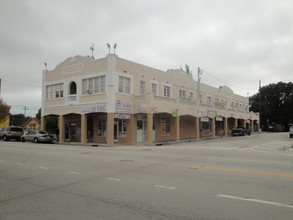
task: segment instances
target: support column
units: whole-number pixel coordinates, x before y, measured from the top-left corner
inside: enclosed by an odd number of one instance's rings
[[[126,143],[129,144],[136,144],[137,140],[137,136],[136,131],[137,127],[136,124],[137,126],[136,116],[134,113],[129,120],[127,120],[126,130],[127,132],[127,139]]]
[[[41,130],[45,131],[46,129],[46,118],[47,117],[43,116],[41,118]]]
[[[59,134],[59,142],[65,142],[65,126],[64,115],[60,115],[58,118],[58,122]]]
[[[87,142],[87,116],[84,114],[82,114],[81,117],[81,144],[86,144]]]
[[[199,140],[200,138],[200,119],[201,118],[197,117],[195,119],[195,136],[196,140]]]
[[[175,116],[175,141],[179,141],[180,139],[180,117],[179,114],[176,118]]]
[[[153,113],[147,113],[147,144],[149,145],[153,145],[153,136],[152,138],[153,132]]]
[[[253,120],[250,120],[250,130],[252,134],[254,131],[254,125]]]
[[[229,128],[228,123],[228,119],[226,116],[224,119],[224,136],[227,136],[228,134],[228,126]]]
[[[215,126],[215,117],[213,117],[212,120],[212,136],[214,139],[215,135],[215,129],[216,131]]]
[[[113,112],[109,112],[108,114],[107,112],[107,140],[106,140],[108,145],[113,145],[114,143],[114,114]]]

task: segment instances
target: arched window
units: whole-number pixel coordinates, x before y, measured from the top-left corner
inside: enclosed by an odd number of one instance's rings
[[[75,82],[71,82],[69,85],[69,95],[75,95],[77,90],[77,87]]]

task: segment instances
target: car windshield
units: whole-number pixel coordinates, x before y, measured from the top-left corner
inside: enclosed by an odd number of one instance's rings
[[[49,134],[47,132],[43,131],[39,131],[39,134]]]

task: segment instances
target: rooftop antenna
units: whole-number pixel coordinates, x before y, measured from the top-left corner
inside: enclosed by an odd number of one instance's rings
[[[92,43],[92,47],[91,45],[90,50],[92,50],[92,58],[94,58],[94,43]]]
[[[111,47],[109,43],[107,43],[107,46],[109,50],[109,55],[110,53],[110,49]]]
[[[117,47],[117,43],[115,43],[114,46],[114,53],[115,55],[115,51]]]

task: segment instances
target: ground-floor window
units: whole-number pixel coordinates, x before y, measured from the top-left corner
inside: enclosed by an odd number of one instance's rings
[[[201,117],[203,118],[200,118],[201,123],[200,124],[201,137],[205,137],[213,135],[212,134],[212,123],[210,119],[211,118],[205,117]]]
[[[104,116],[99,116],[98,119],[98,136],[106,136],[106,115],[102,115]]]
[[[161,130],[162,136],[170,136],[171,134],[171,118],[169,117],[161,117],[160,121],[161,123]]]
[[[127,123],[126,119],[118,119],[118,126],[119,136],[126,136],[126,131],[127,131],[126,127]]]

